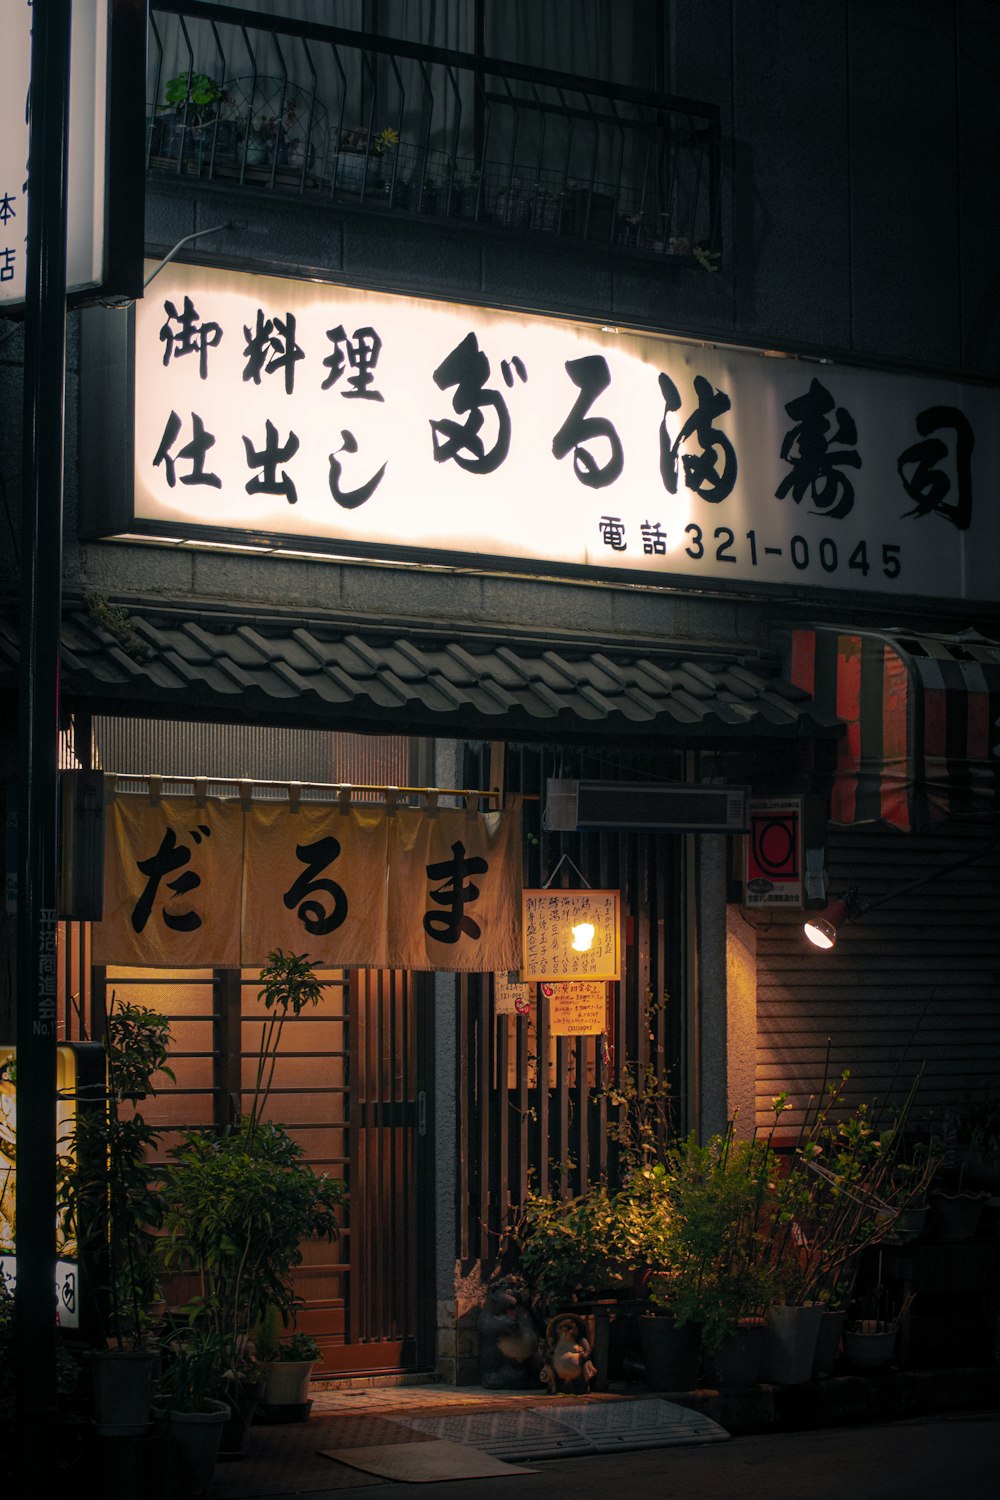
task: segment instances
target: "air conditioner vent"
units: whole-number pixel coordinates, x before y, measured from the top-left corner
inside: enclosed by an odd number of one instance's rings
[[[735,832],[747,828],[747,788],[574,780],[562,778],[547,781],[545,827],[551,831],[647,829],[652,828],[680,831]]]

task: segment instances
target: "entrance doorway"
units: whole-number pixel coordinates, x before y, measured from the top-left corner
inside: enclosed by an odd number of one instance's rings
[[[339,1240],[306,1242],[293,1284],[303,1304],[297,1326],[317,1338],[323,1353],[320,1375],[405,1371],[432,1363],[434,1300],[418,1297],[418,1287],[432,1284],[433,1270],[423,1262],[433,1247],[431,1156],[426,1128],[427,1106],[422,1070],[431,1049],[425,1031],[433,1010],[417,1001],[422,978],[400,971],[320,970],[324,993],[317,1007],[285,1022],[267,1114],[285,1125],[315,1171],[345,1178],[349,1195]],[[169,1017],[172,1040],[170,1062],[174,1074],[143,1107],[147,1121],[161,1131],[164,1158],[184,1129],[204,1129],[233,1122],[253,1091],[261,1030],[267,1013],[258,998],[259,979],[255,971],[230,969],[167,972],[94,967],[91,988],[91,1036],[100,1037],[109,1004],[131,1002],[152,1007]],[[194,1288],[168,1288],[168,1301],[182,1303]]]

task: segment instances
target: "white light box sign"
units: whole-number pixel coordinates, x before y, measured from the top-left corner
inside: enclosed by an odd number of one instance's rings
[[[135,316],[134,518],[147,535],[265,540],[290,549],[503,566],[616,571],[695,584],[720,581],[940,597],[991,597],[1000,537],[1000,513],[990,502],[988,480],[1000,467],[997,393],[942,381],[760,356],[562,321],[277,278],[172,264],[157,278]]]
[[[98,285],[103,277],[105,245],[105,175],[108,48],[107,0],[73,0],[71,24],[71,63],[67,205],[67,289],[73,291]],[[27,191],[29,138],[28,111],[33,6],[28,0],[3,0],[5,85],[0,95],[0,307],[23,303],[26,290]]]

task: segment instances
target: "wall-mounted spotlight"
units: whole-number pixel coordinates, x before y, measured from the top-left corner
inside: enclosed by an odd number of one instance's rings
[[[851,888],[828,905],[822,912],[808,918],[804,925],[805,936],[817,947],[824,950],[832,949],[836,944],[839,928],[849,921],[858,919],[876,903],[866,903],[861,900],[856,888]]]
[[[1000,838],[994,838],[987,846],[960,860],[906,885],[877,900],[867,901],[860,896],[857,887],[850,887],[820,912],[807,918],[803,927],[804,934],[815,947],[828,951],[836,945],[839,930],[845,923],[858,920],[869,912],[878,908],[986,856],[1000,845]]]

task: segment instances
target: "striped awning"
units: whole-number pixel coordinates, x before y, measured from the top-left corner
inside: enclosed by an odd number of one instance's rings
[[[924,832],[951,816],[1000,813],[1000,645],[970,631],[959,635],[918,635],[900,630],[860,631],[831,626],[792,630],[789,680],[811,694],[818,710],[835,713],[848,727],[838,746],[838,759],[831,802],[831,823],[841,826],[885,822],[907,831]]]

